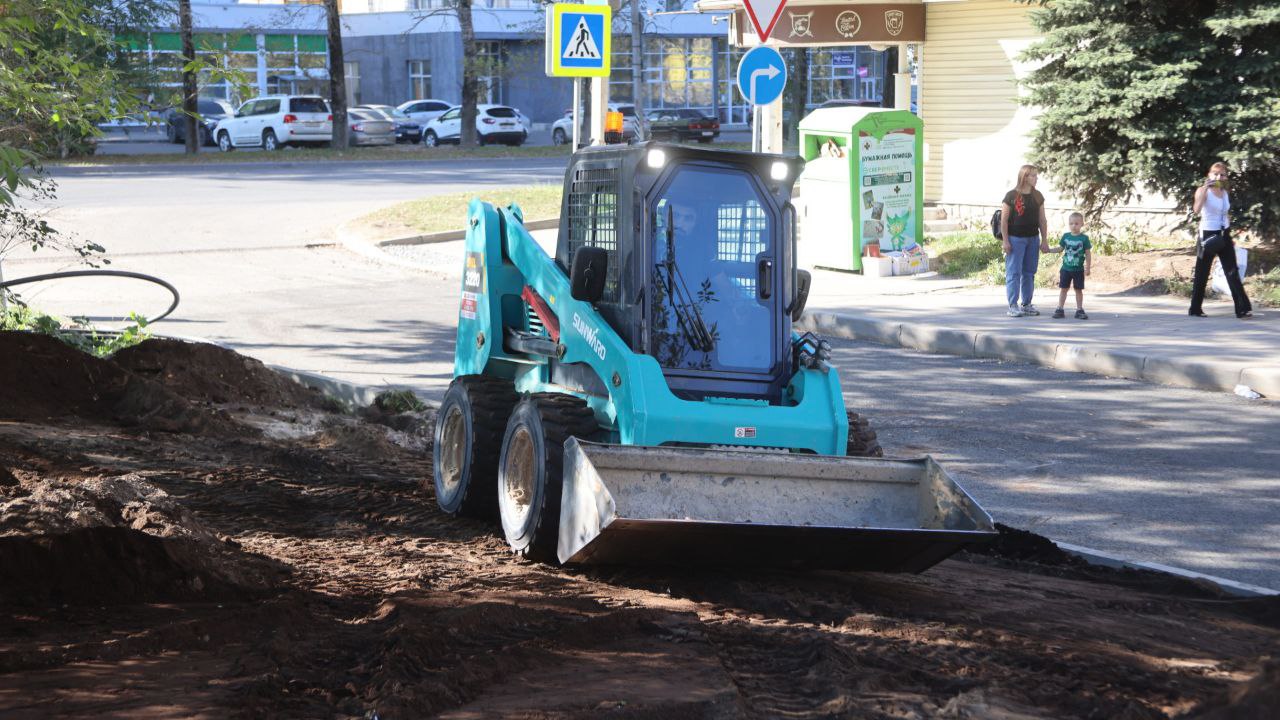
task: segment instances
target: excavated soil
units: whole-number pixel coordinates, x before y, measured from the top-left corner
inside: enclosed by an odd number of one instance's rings
[[[143,367],[174,368],[164,385],[115,363],[91,363],[29,338],[0,334],[0,364],[39,378],[0,391],[0,604],[0,717],[9,718],[739,718],[1271,718],[1280,694],[1280,602],[1222,597],[1204,587],[1084,566],[1036,536],[1008,528],[988,551],[947,561],[921,575],[620,568],[566,569],[516,561],[488,523],[445,518],[421,482],[431,471],[422,415],[381,422],[321,412],[282,388],[275,408],[225,389],[248,385],[205,376],[182,345],[150,345]],[[157,387],[220,424],[158,430],[98,385]],[[230,362],[270,386],[266,368]],[[13,357],[30,352],[43,369]]]

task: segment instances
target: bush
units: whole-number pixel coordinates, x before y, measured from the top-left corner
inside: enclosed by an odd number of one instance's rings
[[[99,331],[87,322],[66,319],[45,314],[26,305],[15,303],[7,307],[0,315],[0,330],[11,330],[33,332],[52,336],[82,351],[100,358],[106,358],[123,349],[139,344],[150,337],[146,319],[131,313],[130,318],[134,323],[119,331]]]
[[[391,390],[380,393],[376,396],[373,403],[378,409],[390,414],[398,414],[406,412],[420,412],[428,408],[411,390],[406,390]]]

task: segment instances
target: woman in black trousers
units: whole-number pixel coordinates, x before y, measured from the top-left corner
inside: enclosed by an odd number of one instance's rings
[[[1197,247],[1197,259],[1194,272],[1192,296],[1188,315],[1205,318],[1202,307],[1211,266],[1214,258],[1218,258],[1231,292],[1237,318],[1252,317],[1252,308],[1246,294],[1239,274],[1234,244],[1229,235],[1229,219],[1230,201],[1227,189],[1227,165],[1222,162],[1216,162],[1210,168],[1205,183],[1196,190],[1193,203],[1193,211],[1200,215],[1200,236]]]

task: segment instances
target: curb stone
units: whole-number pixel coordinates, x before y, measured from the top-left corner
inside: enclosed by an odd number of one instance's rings
[[[1231,392],[1237,384],[1244,384],[1266,397],[1280,398],[1280,366],[1243,366],[1226,363],[1184,360],[1160,355],[1143,355],[1126,351],[1099,349],[1073,344],[1028,340],[995,334],[949,329],[925,324],[896,322],[827,311],[806,311],[795,324],[797,329],[847,339],[863,340],[935,353],[1030,363],[1064,371],[1079,372],[1206,390]]]
[[[1280,591],[1160,563],[1128,560],[1120,556],[1086,547],[1058,541],[1051,541],[1062,550],[1077,556],[1091,564],[1107,567],[1152,571],[1198,582],[1208,582],[1227,594],[1239,597],[1273,597],[1280,596]]]
[[[319,374],[278,365],[266,365],[272,370],[302,385],[316,388],[327,395],[358,407],[366,407],[373,404],[376,397],[383,392],[390,390],[409,390],[417,394],[412,388],[392,385],[372,386],[345,381]],[[419,401],[434,409],[438,407],[437,403],[418,397]]]
[[[325,393],[338,399],[362,407],[371,405],[378,394],[388,390],[409,390],[418,395],[411,387],[394,385],[372,386],[340,380],[324,375],[280,365],[263,363],[270,369],[301,385],[314,387]],[[154,333],[152,337],[213,345],[234,352],[239,352],[236,348],[224,343],[201,337],[182,335],[174,335]],[[418,396],[419,400],[433,409],[438,407],[438,403]]]
[[[466,229],[459,229],[418,235],[414,235],[373,242],[378,247],[424,244],[447,242],[465,239]],[[555,218],[529,221],[524,223],[525,229],[530,231],[559,228],[560,218]],[[345,232],[350,232],[348,228]]]

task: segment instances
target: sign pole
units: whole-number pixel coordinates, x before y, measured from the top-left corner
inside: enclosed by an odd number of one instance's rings
[[[581,78],[572,78],[573,90],[573,118],[572,141],[572,151],[575,152],[582,147],[581,139],[582,119],[581,109],[582,105],[582,83]]]
[[[590,145],[600,145],[605,144],[605,125],[608,108],[608,93],[609,89],[607,77],[592,77],[591,82],[591,116]]]
[[[782,125],[783,113],[783,98],[780,96],[771,102],[763,106],[761,110],[761,127],[762,131],[761,144],[761,152],[779,154],[783,153]]]
[[[593,4],[555,3],[547,11],[545,72],[550,77],[574,77],[574,125],[573,140],[575,152],[581,145],[583,140],[581,127],[582,86],[578,78],[589,77],[593,79],[590,92],[591,121],[586,140],[591,144],[603,144],[608,100],[608,80],[610,73],[612,8],[607,4],[597,4],[601,0],[592,0]]]

